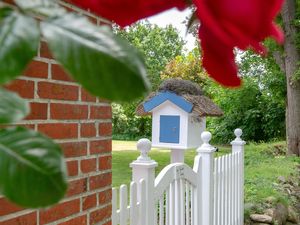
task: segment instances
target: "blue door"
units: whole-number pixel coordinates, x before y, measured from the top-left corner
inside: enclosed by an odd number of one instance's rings
[[[179,143],[180,123],[180,116],[171,116],[161,115],[160,118],[160,134],[159,141],[163,143]]]

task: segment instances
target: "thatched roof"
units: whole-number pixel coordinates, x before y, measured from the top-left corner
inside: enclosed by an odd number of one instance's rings
[[[223,114],[222,110],[207,97],[203,95],[203,90],[195,84],[189,81],[176,79],[171,79],[162,83],[159,88],[158,92],[154,92],[150,93],[142,103],[140,103],[136,109],[136,115],[142,116],[151,115],[151,112],[145,112],[143,104],[148,101],[154,97],[162,92],[166,92],[166,91],[174,93],[182,97],[193,105],[192,115],[196,118],[207,116],[222,116]]]

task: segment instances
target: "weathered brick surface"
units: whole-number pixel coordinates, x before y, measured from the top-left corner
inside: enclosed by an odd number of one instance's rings
[[[73,200],[61,203],[47,210],[42,211],[41,210],[39,215],[40,217],[40,224],[44,224],[52,222],[57,220],[71,215],[79,212],[80,210],[80,200],[78,199],[74,199],[76,200]]]
[[[85,159],[81,160],[80,164],[80,168],[82,173],[89,173],[94,171],[97,170],[97,159],[95,158],[91,158],[93,159]]]
[[[44,210],[26,210],[7,201],[4,197],[0,196],[0,225],[75,225],[110,224],[111,206],[111,137],[112,128],[111,123],[111,107],[109,102],[105,100],[98,100],[79,85],[69,75],[54,59],[49,47],[45,41],[41,41],[38,54],[17,79],[7,85],[6,88],[15,92],[29,101],[31,108],[30,114],[22,121],[17,124],[37,130],[54,139],[61,147],[66,160],[66,167],[68,172],[69,186],[65,198],[59,203]],[[73,11],[74,7],[66,3],[60,2],[68,11]],[[90,20],[98,24],[100,19],[91,16]],[[79,10],[83,14],[87,13]]]
[[[12,203],[6,199],[4,198],[0,198],[0,216],[1,216],[13,213],[19,211],[24,209]]]
[[[27,66],[26,70],[23,73],[23,75],[30,77],[43,78],[47,78],[48,76],[48,66],[49,64],[45,62],[41,61],[34,60]]]
[[[36,225],[37,223],[37,213],[35,212],[31,212],[33,213],[30,213],[23,215],[10,219],[9,219],[5,221],[0,222],[0,225]]]
[[[54,80],[69,81],[73,81],[72,77],[59,65],[57,64],[51,64],[51,78]]]

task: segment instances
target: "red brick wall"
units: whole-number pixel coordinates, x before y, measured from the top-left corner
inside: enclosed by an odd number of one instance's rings
[[[75,225],[110,224],[111,206],[111,134],[112,130],[111,121],[111,107],[108,102],[99,100],[90,95],[67,75],[52,57],[45,42],[41,42],[38,55],[30,64],[23,75],[9,85],[8,89],[18,92],[21,96],[29,101],[31,106],[31,114],[21,124],[41,132],[55,139],[62,147],[65,156],[69,178],[69,188],[65,198],[58,204],[48,209],[42,210],[27,210],[16,206],[0,196],[0,225],[31,225],[54,224]],[[99,23],[100,19],[89,14],[91,21]]]

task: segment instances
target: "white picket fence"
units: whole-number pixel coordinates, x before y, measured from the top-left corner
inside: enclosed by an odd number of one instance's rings
[[[239,128],[234,131],[236,138],[231,142],[232,148],[232,153],[214,159],[215,148],[209,144],[211,137],[210,132],[203,132],[201,136],[203,143],[197,150],[198,153],[194,160],[194,167],[192,168],[183,163],[174,163],[170,164],[163,169],[155,179],[155,172],[156,162],[148,157],[148,153],[151,148],[151,142],[146,139],[142,139],[138,142],[137,147],[141,154],[138,159],[131,163],[132,171],[132,183],[131,181],[128,197],[128,189],[126,185],[121,185],[119,189],[113,188],[112,195],[112,225],[219,225],[243,225],[244,197],[244,148],[245,142],[239,137],[243,134]]]

